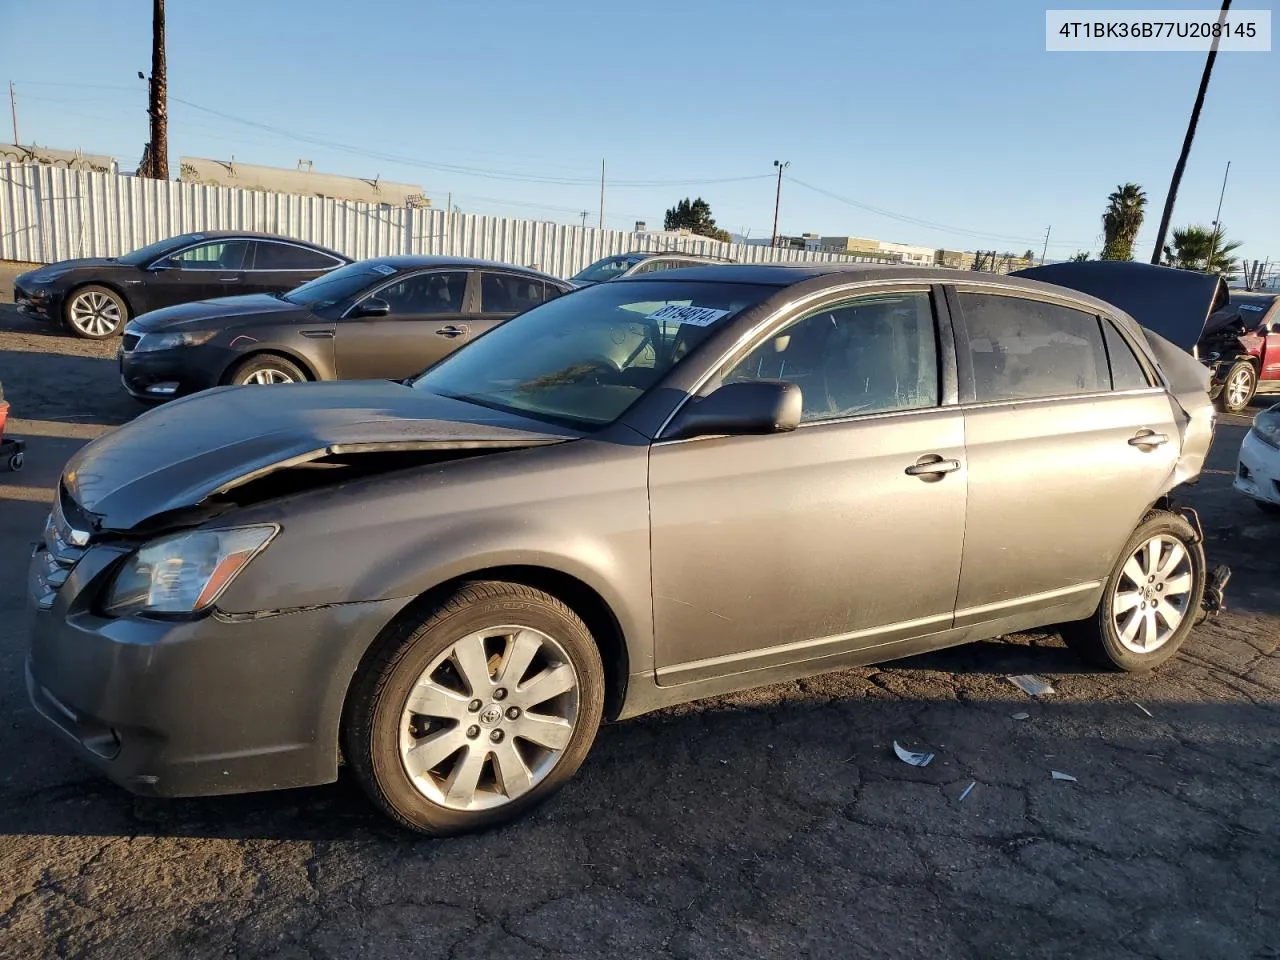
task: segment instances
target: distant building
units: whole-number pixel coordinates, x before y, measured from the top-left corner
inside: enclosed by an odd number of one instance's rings
[[[183,182],[263,191],[316,196],[401,207],[430,207],[430,201],[420,186],[387,181],[377,177],[369,179],[313,172],[308,169],[290,169],[245,164],[234,160],[224,161],[204,158],[180,157],[179,179]]]
[[[933,248],[851,236],[830,236],[820,238],[819,250],[833,253],[860,256],[874,256],[906,264],[922,266],[930,266],[935,264],[937,251]]]
[[[10,162],[24,164],[39,164],[70,169],[115,174],[119,172],[117,161],[111,156],[85,154],[79,150],[63,150],[31,145],[26,146],[4,143],[0,143],[0,162]]]

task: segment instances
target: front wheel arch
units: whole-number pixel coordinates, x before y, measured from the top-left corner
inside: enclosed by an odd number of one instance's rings
[[[278,349],[258,349],[239,356],[226,366],[219,379],[219,385],[231,385],[235,372],[245,364],[262,357],[275,357],[288,362],[299,368],[310,382],[316,382],[319,378],[310,364],[296,354]]]

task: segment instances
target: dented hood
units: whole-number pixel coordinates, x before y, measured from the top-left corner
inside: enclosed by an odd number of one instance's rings
[[[97,529],[128,530],[151,517],[198,504],[211,496],[281,468],[329,456],[413,450],[506,449],[577,439],[581,432],[447,398],[387,381],[372,381],[216,388],[154,409],[85,446],[69,461],[62,479],[67,494],[94,519]]]

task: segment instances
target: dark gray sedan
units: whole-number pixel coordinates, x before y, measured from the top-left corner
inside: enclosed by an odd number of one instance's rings
[[[1202,614],[1220,605],[1226,570],[1209,575],[1194,516],[1172,498],[1200,472],[1214,428],[1204,369],[1178,346],[1139,326],[1114,305],[1044,283],[930,269],[808,266],[706,266],[603,283],[536,307],[487,333],[411,382],[301,383],[261,393],[233,385],[169,403],[85,447],[67,466],[29,576],[34,625],[26,678],[34,706],[82,755],[131,791],[170,796],[265,790],[334,781],[342,758],[375,803],[404,827],[435,834],[480,828],[518,815],[566,783],[585,758],[600,724],[683,701],[1052,624],[1096,664],[1143,671],[1173,656]]]

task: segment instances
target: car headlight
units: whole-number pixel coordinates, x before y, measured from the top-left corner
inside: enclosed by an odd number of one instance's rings
[[[1271,409],[1258,414],[1255,418],[1252,429],[1258,436],[1264,442],[1274,447],[1280,448],[1280,410]]]
[[[216,331],[189,333],[185,332],[153,333],[143,333],[132,352],[146,352],[201,345],[212,339],[216,335]]]
[[[240,572],[274,537],[279,528],[272,524],[219,530],[203,530],[180,534],[152,542],[132,554],[114,578],[103,605],[105,612],[115,617],[136,613],[191,614],[207,610]]]

